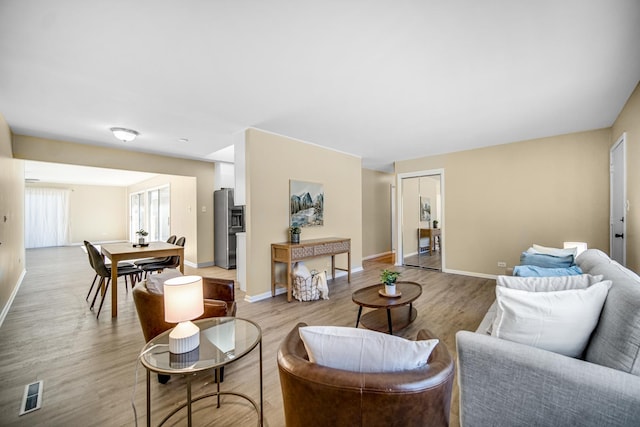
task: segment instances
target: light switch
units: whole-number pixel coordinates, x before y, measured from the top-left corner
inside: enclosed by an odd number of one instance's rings
[[[202,212],[206,212],[206,206],[202,206]]]

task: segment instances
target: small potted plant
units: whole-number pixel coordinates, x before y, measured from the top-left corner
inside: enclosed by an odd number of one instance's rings
[[[385,287],[385,293],[388,295],[395,295],[396,291],[396,281],[398,277],[399,277],[401,273],[384,269],[381,274],[381,280]]]
[[[297,226],[291,226],[289,228],[290,242],[296,244],[300,242],[301,227]]]
[[[438,228],[438,222],[439,221],[435,220],[433,222],[433,228],[436,229]]]
[[[146,236],[148,236],[148,232],[143,229],[139,229],[141,230],[136,231],[136,233],[138,236],[138,244],[141,245],[147,244],[146,243]]]

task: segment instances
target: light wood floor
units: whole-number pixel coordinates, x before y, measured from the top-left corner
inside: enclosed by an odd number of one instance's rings
[[[133,426],[136,421],[131,401],[135,402],[138,423],[145,426],[145,370],[136,360],[144,342],[130,291],[125,291],[124,282],[119,282],[118,317],[111,320],[109,296],[98,320],[84,299],[93,276],[86,254],[78,246],[27,250],[27,274],[0,331],[0,425],[93,426]],[[264,426],[285,426],[276,359],[277,348],[285,335],[295,324],[354,326],[358,308],[351,300],[351,293],[355,290],[378,282],[380,270],[392,265],[366,261],[364,271],[352,274],[352,283],[348,284],[345,276],[329,282],[330,299],[302,303],[297,301],[287,303],[285,295],[253,303],[245,302],[243,293],[237,289],[238,316],[254,320],[261,326],[263,335]],[[455,354],[455,332],[462,329],[475,330],[494,298],[495,281],[411,268],[394,267],[402,273],[401,279],[422,283],[424,293],[414,304],[418,311],[417,321],[397,335],[414,338],[419,328],[429,328]],[[216,409],[211,398],[194,404],[194,425],[251,426],[258,420],[248,403],[232,397],[224,398],[222,408]],[[251,354],[226,369],[223,390],[236,390],[259,398],[258,351]],[[167,385],[161,385],[152,377],[152,411],[154,424],[186,397],[184,378],[173,377]],[[18,413],[25,384],[44,379],[43,408],[19,418]],[[186,267],[185,273],[207,276],[233,278],[236,272],[217,268],[197,269]],[[212,377],[201,376],[193,382],[194,395],[212,391]],[[458,393],[455,385],[451,414],[451,425],[458,426]],[[166,425],[187,425],[182,412]]]

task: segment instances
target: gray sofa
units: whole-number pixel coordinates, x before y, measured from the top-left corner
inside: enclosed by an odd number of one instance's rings
[[[494,303],[476,332],[461,331],[456,334],[458,361],[458,380],[460,392],[460,421],[462,426],[578,426],[582,427],[627,426],[640,426],[640,276],[614,262],[600,250],[590,249],[578,256],[576,262],[583,272],[594,275],[603,274],[605,280],[613,280],[599,319],[582,359],[576,359],[559,354],[490,336],[486,331],[495,314]]]

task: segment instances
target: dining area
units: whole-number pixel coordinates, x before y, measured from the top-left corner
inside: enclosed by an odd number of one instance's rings
[[[99,317],[107,295],[111,293],[111,317],[115,319],[118,315],[118,278],[123,276],[125,288],[132,288],[150,274],[161,272],[166,269],[177,269],[184,274],[184,250],[186,238],[173,235],[165,241],[158,241],[141,244],[126,242],[105,243],[98,245],[85,240],[82,248],[88,255],[89,263],[95,274],[85,300],[90,303],[90,309],[93,311],[100,295],[100,303],[96,312],[96,317]]]

